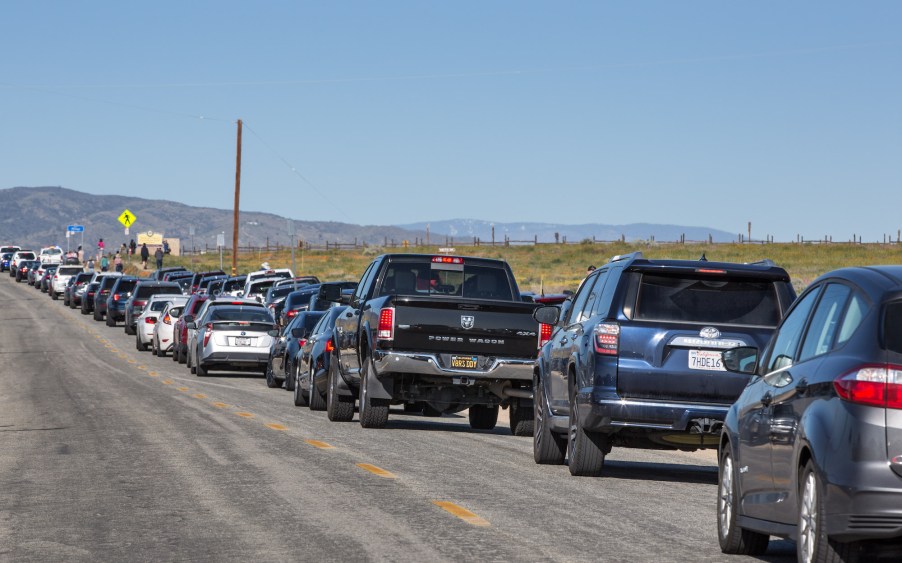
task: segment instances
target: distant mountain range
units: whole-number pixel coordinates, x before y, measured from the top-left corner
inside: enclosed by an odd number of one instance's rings
[[[215,248],[217,235],[225,233],[226,245],[231,246],[233,210],[190,206],[176,202],[121,196],[95,195],[59,187],[15,187],[0,190],[0,243],[11,243],[33,247],[51,244],[66,246],[65,230],[69,224],[84,225],[84,244],[92,249],[100,237],[107,241],[107,248],[114,248],[143,232],[152,231],[170,239],[180,238],[183,249],[191,246],[190,227],[194,228],[194,245],[199,248]],[[430,243],[436,245],[479,238],[484,242],[492,241],[492,222],[469,219],[455,219],[394,226],[363,226],[337,222],[293,221],[296,239],[317,245],[358,242],[380,247],[387,241],[424,241],[428,237]],[[675,241],[684,235],[688,241],[708,240],[709,235],[716,243],[736,240],[734,234],[709,228],[646,224],[614,225],[595,224],[571,225],[540,223],[495,223],[495,242],[504,242],[506,236],[512,241],[573,242],[594,238],[599,241],[620,240],[622,236],[628,241],[642,240]],[[240,215],[239,246],[290,245],[286,217],[268,213],[242,211]],[[127,236],[117,219],[127,208],[137,219]],[[70,240],[72,249],[82,242],[81,235]]]
[[[494,225],[494,237],[496,242],[503,242],[506,238],[512,241],[530,241],[549,242],[566,241],[571,243],[593,238],[598,241],[614,241],[624,239],[629,242],[636,241],[678,241],[684,235],[686,241],[708,241],[710,236],[713,242],[731,242],[738,238],[735,234],[705,227],[682,226],[641,223],[622,225],[592,224],[571,225],[544,223],[505,223],[468,219],[453,219],[400,225],[402,229],[430,232],[430,243],[441,243],[444,234],[458,241],[477,238],[484,242],[492,240],[492,229]]]

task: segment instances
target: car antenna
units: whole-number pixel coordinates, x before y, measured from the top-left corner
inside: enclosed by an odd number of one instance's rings
[[[703,253],[701,257],[700,257],[698,261],[703,262],[707,262],[708,260],[706,257],[705,253]]]

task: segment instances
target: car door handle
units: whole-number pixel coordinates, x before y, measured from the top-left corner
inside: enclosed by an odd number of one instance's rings
[[[760,401],[763,406],[769,406],[773,400],[773,396],[769,391],[762,396]]]

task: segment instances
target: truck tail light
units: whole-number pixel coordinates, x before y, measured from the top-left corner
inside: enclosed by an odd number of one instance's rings
[[[875,365],[863,365],[848,373],[839,377],[834,380],[834,388],[841,399],[854,403],[879,407],[902,409],[902,366],[887,364],[879,364]]]
[[[619,349],[620,325],[616,323],[601,323],[595,326],[594,335],[594,342],[595,352],[599,354],[615,356],[619,354]]]
[[[333,338],[330,337],[327,341],[325,345],[325,352],[329,353],[333,352],[335,348]]]
[[[212,323],[207,323],[205,326],[206,330],[205,331],[203,342],[203,346],[206,347],[212,334],[213,327]]]
[[[551,339],[552,331],[553,327],[549,324],[541,323],[539,333],[539,348],[540,348]]]
[[[394,318],[395,309],[392,306],[387,308],[381,308],[377,333],[377,340],[393,340]]]

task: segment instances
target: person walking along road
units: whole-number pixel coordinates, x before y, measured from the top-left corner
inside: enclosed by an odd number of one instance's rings
[[[146,245],[146,243],[142,243],[140,252],[142,263],[142,268],[146,270],[147,268],[147,262],[149,258],[149,250]]]
[[[154,254],[156,260],[156,264],[157,270],[162,270],[164,253],[162,249],[158,247]]]

